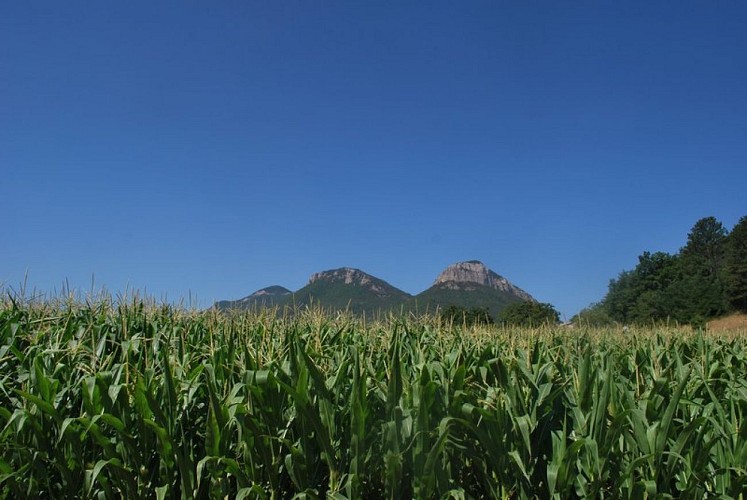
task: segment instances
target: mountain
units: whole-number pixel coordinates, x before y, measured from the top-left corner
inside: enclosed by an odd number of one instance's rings
[[[214,306],[219,309],[252,309],[262,307],[283,306],[292,295],[292,291],[284,287],[275,285],[261,289],[242,299],[231,301],[227,300],[216,302]]]
[[[449,266],[438,276],[432,287],[439,287],[444,289],[461,290],[465,290],[470,291],[474,289],[473,285],[481,285],[513,296],[519,299],[527,301],[536,301],[533,297],[523,290],[509,282],[508,280],[489,269],[480,261],[473,260],[457,263]]]
[[[374,315],[380,312],[385,312],[399,307],[412,296],[384,281],[358,269],[344,267],[313,274],[310,279],[308,284],[293,295],[294,305],[301,306],[316,304],[328,309],[339,310],[349,310],[356,314]]]
[[[522,300],[535,301],[533,297],[478,261],[468,261],[454,264],[448,267],[437,277],[432,286],[414,297],[384,281],[358,269],[346,267],[316,273],[311,276],[307,285],[295,292],[280,286],[267,287],[239,300],[216,302],[214,306],[219,309],[250,309],[260,307],[288,307],[320,306],[328,310],[348,310],[353,313],[370,316],[391,311],[435,312],[439,308],[443,308],[453,305],[468,308],[487,308],[494,317],[509,304]]]
[[[509,304],[520,301],[536,301],[530,294],[511,283],[506,279],[486,267],[482,262],[473,260],[454,264],[447,267],[436,279],[431,287],[414,297],[411,302],[410,309],[415,309],[419,311],[431,311],[453,305],[468,308],[487,308],[494,318]]]

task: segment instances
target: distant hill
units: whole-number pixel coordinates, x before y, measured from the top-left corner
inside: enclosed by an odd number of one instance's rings
[[[228,300],[220,301],[215,303],[214,307],[221,309],[254,309],[260,307],[270,307],[284,305],[291,296],[293,292],[284,287],[275,285],[261,289],[242,299],[232,301]]]
[[[443,308],[453,305],[468,308],[487,308],[490,312],[491,316],[496,317],[500,311],[508,305],[520,301],[536,301],[531,295],[511,283],[505,278],[492,271],[479,261],[468,261],[454,264],[446,268],[437,278],[431,287],[417,295],[410,301],[409,309],[415,309],[419,311],[432,311],[436,308]]]
[[[294,293],[293,298],[295,305],[302,306],[317,304],[325,308],[336,310],[348,310],[356,314],[374,315],[380,312],[385,312],[398,307],[405,303],[411,296],[405,292],[376,277],[354,268],[341,268],[313,274],[307,285]]]
[[[355,314],[364,314],[370,316],[391,311],[397,312],[401,311],[430,312],[453,305],[468,308],[487,308],[494,317],[509,304],[522,300],[535,301],[531,295],[511,283],[505,278],[492,271],[479,261],[467,261],[448,266],[437,278],[431,287],[415,296],[409,294],[376,277],[357,269],[345,267],[316,273],[311,276],[307,285],[295,292],[280,286],[267,287],[239,300],[216,302],[214,306],[219,309],[251,309],[259,307],[299,307],[317,305],[330,310],[347,310]]]

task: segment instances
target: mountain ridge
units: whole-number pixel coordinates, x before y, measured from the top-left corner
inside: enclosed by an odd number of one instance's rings
[[[452,305],[470,308],[476,307],[487,308],[494,316],[511,303],[524,300],[536,301],[530,294],[488,268],[481,261],[473,260],[453,264],[444,269],[429,288],[415,295],[410,294],[377,277],[356,268],[344,267],[313,273],[305,286],[294,292],[278,285],[263,288],[241,299],[218,301],[213,306],[218,309],[248,309],[261,307],[296,308],[315,304],[330,310],[347,310],[356,314],[372,315],[389,312],[429,312]]]
[[[258,290],[247,296],[237,300],[225,300],[216,302],[213,307],[220,309],[229,309],[234,308],[249,309],[260,306],[263,307],[271,307],[280,303],[293,294],[291,290],[279,285],[273,285]]]

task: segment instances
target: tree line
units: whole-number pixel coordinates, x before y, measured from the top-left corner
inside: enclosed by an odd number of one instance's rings
[[[621,272],[617,278],[610,281],[608,291],[603,300],[580,312],[575,319],[580,323],[599,324],[617,322],[627,324],[673,321],[701,326],[709,319],[736,311],[747,313],[747,216],[741,218],[730,232],[715,217],[706,217],[697,221],[688,235],[687,242],[676,254],[661,252],[645,252],[638,257],[638,263],[635,269]]]
[[[451,305],[443,309],[440,314],[441,321],[448,323],[467,326],[496,324],[507,326],[530,327],[539,327],[545,325],[553,325],[558,323],[560,316],[558,312],[551,304],[526,301],[518,301],[507,306],[494,319],[487,308],[474,307],[470,309],[461,306]]]

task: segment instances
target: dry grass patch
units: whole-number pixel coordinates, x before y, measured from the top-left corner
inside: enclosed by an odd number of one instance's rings
[[[747,332],[747,314],[737,313],[731,315],[716,319],[708,322],[707,326],[710,331],[715,332],[723,332],[727,331],[745,333]]]

